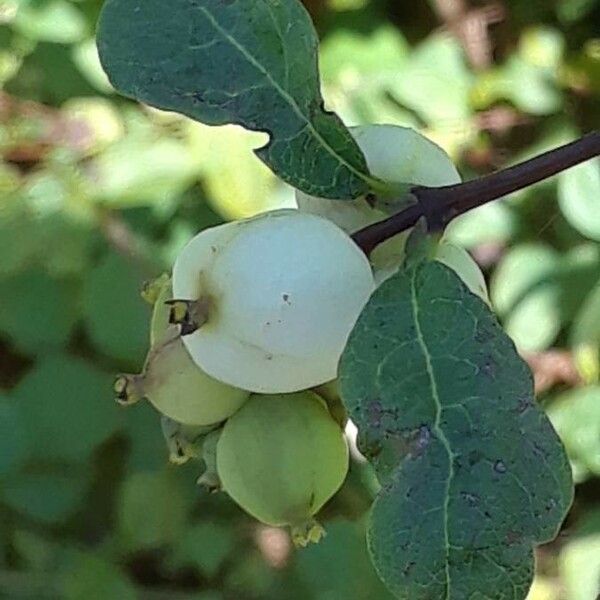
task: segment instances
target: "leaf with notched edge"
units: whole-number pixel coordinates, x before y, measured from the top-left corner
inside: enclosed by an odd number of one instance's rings
[[[333,113],[324,110],[319,84],[317,57],[318,40],[307,12],[298,0],[124,0],[107,0],[99,21],[98,46],[102,64],[115,88],[124,94],[159,108],[178,112],[210,125],[237,123],[249,129],[268,132],[270,143],[255,152],[280,177],[295,187],[313,195],[334,198],[355,198],[382,184],[370,176],[364,157],[342,121]]]
[[[354,328],[340,365],[341,393],[349,414],[359,428],[359,445],[376,469],[382,488],[372,508],[368,537],[371,555],[378,573],[398,598],[417,600],[478,598],[482,600],[521,600],[526,597],[533,573],[533,546],[553,539],[571,503],[573,490],[570,468],[560,441],[544,413],[535,406],[531,373],[485,303],[471,293],[451,270],[437,262],[426,262],[400,272],[377,289]]]

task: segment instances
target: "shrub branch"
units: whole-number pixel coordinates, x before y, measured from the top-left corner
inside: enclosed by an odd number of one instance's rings
[[[379,244],[389,238],[414,226],[421,217],[425,217],[430,231],[441,231],[455,218],[470,210],[541,181],[574,166],[600,155],[600,131],[595,131],[572,142],[510,167],[468,182],[442,187],[428,187],[420,186],[412,188],[409,193],[416,201],[405,209],[388,218],[357,231],[352,237],[357,244],[367,255]]]

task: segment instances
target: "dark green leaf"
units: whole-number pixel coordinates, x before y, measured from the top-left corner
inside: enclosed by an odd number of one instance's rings
[[[335,114],[325,111],[320,91],[317,64],[317,38],[308,14],[298,0],[231,0],[179,0],[168,2],[161,0],[107,0],[98,28],[98,45],[102,63],[116,89],[124,94],[163,109],[176,111],[211,125],[234,123],[269,133],[270,142],[256,152],[281,178],[305,192],[324,197],[355,198],[379,183],[370,177],[363,155],[342,122]]]
[[[378,579],[369,560],[364,541],[365,533],[364,522],[354,523],[337,520],[327,524],[327,536],[318,544],[309,546],[297,554],[296,563],[297,577],[307,584],[308,588],[315,590],[317,600],[324,600],[338,598],[352,598],[352,600],[387,600],[392,597]],[[352,569],[332,569],[331,565],[335,564],[352,565]]]
[[[25,434],[25,431],[21,416],[14,400],[6,398],[0,394],[0,477],[18,468],[25,458],[29,440]]]
[[[121,491],[118,510],[118,528],[124,546],[128,549],[148,549],[172,543],[184,534],[190,503],[180,480],[172,472],[160,471],[153,473],[149,472],[132,475],[125,482]]]
[[[203,575],[208,578],[214,578],[223,564],[232,552],[235,546],[235,540],[234,531],[231,527],[212,522],[203,522],[188,527],[183,535],[178,541],[170,560],[172,566],[179,567],[196,566]]]
[[[109,598],[124,600],[134,600],[138,597],[135,588],[118,566],[109,562],[102,557],[91,554],[77,553],[64,578],[63,589],[65,600],[103,600]]]
[[[61,356],[38,361],[35,367],[19,384],[14,391],[14,398],[18,401],[28,438],[34,441],[30,449],[37,459],[56,459],[74,462],[86,461],[95,447],[104,441],[116,430],[118,423],[118,411],[113,400],[112,377],[94,368],[82,360]]]
[[[3,484],[1,491],[1,497],[2,501],[17,511],[42,522],[51,523],[64,520],[76,510],[82,500],[88,482],[85,476],[52,473],[42,473],[38,474],[22,474],[10,479]]]
[[[140,402],[132,406],[123,407],[125,426],[129,444],[129,453],[127,459],[127,467],[129,472],[154,471],[165,465],[168,460],[168,451],[161,432],[160,415],[149,402]]]
[[[150,309],[140,296],[140,292],[143,281],[147,278],[143,271],[117,254],[108,254],[88,275],[84,287],[85,324],[92,340],[99,350],[109,355],[139,368],[148,347]]]
[[[73,281],[54,279],[41,270],[28,270],[17,275],[0,281],[0,296],[3,300],[0,304],[0,331],[5,332],[16,347],[29,354],[37,354],[66,345],[69,337],[79,315],[79,291]]]
[[[534,405],[532,377],[485,303],[471,293],[454,273],[439,263],[426,263],[398,273],[377,290],[356,325],[340,365],[341,393],[350,415],[359,427],[359,447],[373,463],[383,487],[373,506],[368,536],[371,555],[379,574],[398,598],[462,600],[468,598],[517,600],[525,598],[533,573],[533,546],[554,538],[573,497],[571,474],[565,453],[546,416]]]

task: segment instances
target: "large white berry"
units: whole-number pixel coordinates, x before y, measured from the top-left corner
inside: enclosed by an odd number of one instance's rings
[[[175,263],[173,273],[174,298],[194,301],[198,312],[204,313],[198,330],[183,337],[184,344],[195,362],[212,377],[239,388],[262,393],[279,393],[296,391],[319,385],[336,377],[338,360],[354,324],[375,286],[369,263],[364,254],[340,228],[324,218],[294,210],[277,210],[247,220],[230,223],[201,232],[182,250]]]
[[[362,126],[350,127],[350,131],[363,153],[371,174],[385,182],[414,184],[434,187],[455,184],[461,180],[456,168],[443,149],[413,129],[387,124],[371,124]],[[295,195],[299,209],[330,219],[346,231],[352,233],[368,225],[386,218],[388,213],[374,208],[363,198],[352,200],[331,200],[310,196],[298,190]]]

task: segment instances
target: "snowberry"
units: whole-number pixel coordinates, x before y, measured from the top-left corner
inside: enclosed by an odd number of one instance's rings
[[[268,393],[293,392],[322,384],[336,378],[338,361],[354,323],[374,288],[374,282],[368,259],[341,229],[326,219],[291,209],[268,212],[247,220],[230,223],[203,231],[190,241],[177,258],[173,270],[173,292],[175,298],[185,300],[186,317],[193,325],[182,327],[183,342],[194,361],[209,375],[230,385],[255,392]],[[174,305],[177,314],[181,306]]]
[[[322,398],[311,392],[300,392],[295,394],[259,396],[254,394],[243,408],[227,421],[217,444],[217,470],[223,489],[245,510],[260,521],[273,526],[291,526],[294,541],[299,545],[318,540],[323,531],[313,517],[323,505],[342,485],[348,469],[348,450],[343,431],[330,415]]]

